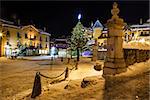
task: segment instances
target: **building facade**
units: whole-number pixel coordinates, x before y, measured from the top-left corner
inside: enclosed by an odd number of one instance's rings
[[[32,25],[22,26],[18,26],[13,24],[15,23],[7,21],[6,20],[0,19],[0,31],[2,35],[1,37],[0,44],[0,52],[1,56],[10,56],[14,51],[20,54],[25,55],[34,55],[45,54],[49,54],[50,48],[50,36],[52,36],[48,33],[43,31],[44,30],[38,29]]]
[[[150,19],[148,19],[145,23],[141,24],[127,25],[128,26],[124,27],[123,34],[124,45],[129,42],[135,41],[138,42],[143,42],[149,45],[150,45]],[[98,19],[93,26],[94,27],[88,28],[85,29],[89,29],[85,31],[89,33],[87,34],[92,36],[91,37],[94,39],[97,38],[97,42],[99,47],[99,49],[106,49],[107,41],[108,36],[109,38],[108,33],[109,30],[106,28],[108,27],[103,27],[103,26],[99,21]],[[89,31],[88,30],[90,30],[90,34]]]
[[[143,23],[139,24],[131,25],[125,29],[124,30],[124,40],[127,42],[129,42],[133,40],[137,40],[138,41],[142,39],[143,41],[143,39],[147,41],[148,38],[146,38],[150,36],[150,19],[149,19],[146,21],[146,23],[141,24]],[[148,41],[150,41],[149,39]]]

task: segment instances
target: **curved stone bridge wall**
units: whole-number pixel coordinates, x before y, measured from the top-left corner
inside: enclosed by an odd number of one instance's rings
[[[150,58],[150,50],[145,50],[135,49],[129,48],[131,49],[125,49],[124,47],[123,51],[124,49],[124,57],[126,64],[126,66],[132,65],[133,64],[137,62],[137,63],[142,62],[144,62]],[[98,56],[97,56],[99,60],[104,60],[106,56],[106,52],[108,51],[98,51]]]
[[[126,66],[132,65],[133,64],[137,62],[137,63],[142,62],[144,62],[150,58],[150,50],[146,50],[134,49],[124,49],[124,57],[126,64]]]

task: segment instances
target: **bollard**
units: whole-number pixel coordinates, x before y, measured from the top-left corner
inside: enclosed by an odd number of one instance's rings
[[[35,77],[34,84],[32,92],[31,98],[35,98],[35,97],[40,95],[41,93],[41,81],[40,77],[39,72],[37,72]]]
[[[68,58],[68,65],[70,62],[70,58]]]
[[[66,67],[65,74],[65,81],[69,76],[69,71],[68,67]]]
[[[63,57],[61,57],[61,62],[63,62]]]
[[[79,69],[78,68],[78,62],[76,62],[75,66],[75,70]]]

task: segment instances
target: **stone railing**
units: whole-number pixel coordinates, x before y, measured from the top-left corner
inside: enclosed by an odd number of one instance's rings
[[[106,52],[108,51],[98,51],[98,56],[97,54],[98,60],[104,60],[106,56]]]
[[[137,62],[137,63],[142,62],[144,62],[150,58],[150,50],[146,50],[142,49],[141,50],[139,49],[125,48],[124,49],[124,57],[126,64],[126,66],[132,65],[133,64]],[[98,59],[100,60],[104,60],[106,57],[106,52],[108,51],[98,51]]]
[[[140,49],[142,50],[138,49],[124,49],[124,57],[126,64],[126,66],[132,65],[133,64],[137,62],[137,63],[142,62],[144,62],[150,58],[150,50],[144,50]]]

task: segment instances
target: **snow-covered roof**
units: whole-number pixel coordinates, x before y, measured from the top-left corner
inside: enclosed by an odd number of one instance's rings
[[[49,33],[42,30],[43,29],[38,29],[41,34],[43,34],[51,36],[51,34],[49,34]]]
[[[21,28],[19,27],[14,25],[6,24],[2,24],[3,27],[7,27],[16,28]]]
[[[134,28],[150,28],[150,19],[149,19],[146,21],[147,22],[141,25],[139,24],[132,25],[129,27]]]
[[[94,25],[93,28],[103,28],[103,25],[99,22],[101,21],[97,20]]]
[[[55,39],[55,41],[67,41],[67,39]]]
[[[47,35],[51,36],[52,35],[46,32],[41,32],[39,33]]]
[[[144,23],[146,24],[138,25],[132,25],[129,27],[134,28],[150,28],[150,23]]]
[[[14,24],[14,22],[8,21],[0,18],[0,22],[2,22],[8,24]]]
[[[150,17],[147,21],[147,23],[150,23]]]
[[[32,25],[26,25],[28,26],[23,26],[22,29],[23,30],[27,28],[31,28],[30,27],[37,31],[38,32],[40,31]]]

